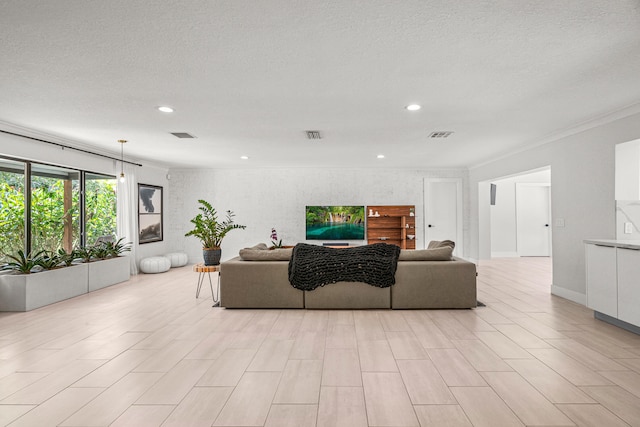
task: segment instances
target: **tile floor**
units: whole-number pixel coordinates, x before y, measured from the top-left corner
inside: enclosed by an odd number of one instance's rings
[[[158,275],[139,275],[126,283],[27,313],[0,313],[0,426],[324,426],[613,426],[640,426],[640,337],[593,319],[591,310],[549,294],[552,267],[547,257],[483,261],[479,267],[478,298],[488,306],[472,310],[380,311],[228,310],[212,307],[208,289],[195,299],[196,275],[188,266]]]

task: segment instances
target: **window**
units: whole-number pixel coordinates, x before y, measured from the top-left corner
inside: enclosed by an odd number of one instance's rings
[[[25,243],[25,216],[24,203],[25,165],[21,162],[17,162],[0,158],[0,263],[4,263],[8,261],[6,254],[14,254],[20,249],[24,249]]]
[[[43,250],[56,251],[62,247],[68,252],[80,244],[79,197],[79,172],[67,169],[45,165],[33,164],[31,171],[31,249],[38,251]]]
[[[16,254],[21,248],[26,253],[44,250],[55,251],[62,248],[68,251],[79,246],[94,244],[98,238],[111,238],[116,236],[116,177],[106,175],[8,158],[0,158],[0,265],[8,261],[7,254]]]
[[[93,245],[99,237],[116,237],[116,215],[117,201],[116,194],[117,182],[114,177],[90,173],[85,173],[85,240],[87,245]]]

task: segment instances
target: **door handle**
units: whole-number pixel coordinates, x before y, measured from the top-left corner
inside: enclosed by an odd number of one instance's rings
[[[549,227],[549,224],[545,224],[545,227]]]
[[[436,227],[430,224],[428,224],[428,228],[431,228]]]

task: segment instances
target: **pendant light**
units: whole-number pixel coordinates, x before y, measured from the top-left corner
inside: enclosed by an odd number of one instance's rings
[[[128,140],[121,139],[117,141],[121,144],[121,172],[120,177],[119,179],[121,183],[124,183],[125,179],[124,170],[123,172],[124,166],[124,160],[123,153],[124,145],[127,141]]]

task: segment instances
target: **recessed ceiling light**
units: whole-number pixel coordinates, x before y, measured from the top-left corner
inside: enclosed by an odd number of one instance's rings
[[[386,157],[382,154],[381,154],[377,155],[378,160],[379,159],[382,159]]]
[[[411,105],[407,105],[405,108],[410,111],[416,111],[421,109],[421,106],[417,104],[409,104]]]
[[[173,108],[166,106],[161,106],[157,108],[159,109],[158,110],[162,112],[168,113],[172,113],[174,111]]]
[[[247,156],[241,156],[240,158],[243,160],[247,160],[250,158]]]

